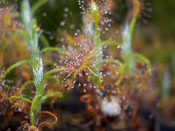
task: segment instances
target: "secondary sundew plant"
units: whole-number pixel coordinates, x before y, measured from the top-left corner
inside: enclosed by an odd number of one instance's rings
[[[133,6],[132,13],[132,17],[130,16],[131,19],[127,20],[126,24],[123,30],[123,40],[122,44],[116,41],[102,41],[100,36],[102,29],[100,26],[107,20],[104,18],[104,14],[108,14],[109,8],[106,8],[107,4],[110,8],[111,3],[105,2],[98,7],[98,2],[92,1],[87,1],[88,7],[86,10],[81,4],[81,0],[79,2],[83,11],[84,33],[74,38],[67,34],[65,36],[67,43],[69,43],[68,49],[69,55],[60,58],[59,64],[60,68],[52,71],[54,72],[58,70],[63,69],[64,72],[69,74],[63,79],[65,80],[72,75],[71,79],[75,85],[76,81],[76,78],[83,78],[83,73],[88,81],[92,80],[95,85],[93,87],[97,87],[101,84],[103,84],[103,69],[101,68],[104,63],[114,63],[119,66],[117,68],[118,76],[120,76],[116,83],[120,83],[124,77],[125,74],[128,75],[134,71],[135,64],[137,59],[138,58],[146,63],[150,67],[149,61],[143,56],[139,54],[132,51],[131,46],[131,40],[135,23],[140,10],[140,6],[139,1],[131,1]],[[104,56],[103,49],[104,46],[121,46],[121,52],[122,62],[113,58],[109,57],[108,59],[105,59],[106,56]],[[83,83],[79,82],[80,87]],[[66,88],[69,85],[65,84]],[[86,85],[88,83],[84,83]],[[92,82],[91,85],[92,87]]]
[[[83,88],[83,92],[87,94],[81,96],[80,100],[85,103],[86,103],[88,112],[93,119],[97,130],[102,130],[101,125],[102,121],[106,116],[113,117],[122,116],[122,112],[126,110],[127,106],[123,105],[129,101],[123,99],[131,89],[130,85],[127,85],[128,81],[133,82],[132,80],[124,81],[128,78],[135,77],[139,71],[136,65],[141,64],[137,61],[142,61],[141,66],[145,66],[145,62],[150,67],[149,61],[143,56],[132,51],[131,47],[133,31],[140,9],[140,5],[139,0],[131,0],[132,5],[132,9],[129,14],[131,15],[124,26],[122,36],[122,44],[116,41],[104,40],[101,39],[102,25],[106,22],[105,15],[109,13],[112,7],[112,0],[102,0],[101,2],[93,0],[88,0],[86,9],[81,6],[83,10],[83,30],[82,34],[74,38],[67,34],[65,36],[68,45],[66,50],[60,48],[48,47],[40,51],[39,46],[39,37],[41,33],[34,16],[35,11],[42,5],[48,1],[46,0],[40,0],[30,9],[29,0],[22,0],[21,17],[24,28],[19,30],[19,31],[24,37],[26,41],[26,45],[29,50],[31,55],[30,60],[21,61],[9,67],[2,75],[2,82],[5,81],[7,74],[14,68],[23,64],[31,64],[33,76],[33,80],[28,81],[22,85],[20,89],[14,95],[10,97],[10,102],[17,101],[24,101],[30,105],[30,109],[29,113],[30,119],[30,124],[25,125],[24,129],[31,130],[38,130],[45,126],[53,126],[57,121],[57,117],[50,112],[42,111],[41,107],[43,102],[50,97],[62,97],[62,92],[52,92],[46,93],[45,91],[47,87],[43,80],[55,73],[59,73],[61,82],[66,87],[69,89],[76,87]],[[56,68],[44,74],[44,69],[42,53],[50,51],[56,51],[64,53],[58,56],[58,64]],[[120,60],[113,57],[106,57],[104,48],[106,45],[109,48],[116,46],[121,46],[121,54],[117,54],[122,58]],[[34,84],[35,88],[33,97],[31,98],[23,97],[22,90],[32,84]],[[52,123],[46,122],[39,123],[39,119],[36,117],[42,114],[49,114],[56,120]],[[141,77],[145,78],[147,74],[144,72]],[[71,84],[68,85],[66,80],[70,80]]]
[[[110,61],[115,63],[118,64],[122,64],[118,61],[116,61],[111,59],[105,60],[103,54],[103,46],[106,44],[110,44],[119,45],[117,42],[113,41],[101,41],[100,34],[101,29],[99,25],[99,24],[103,19],[102,20],[105,11],[106,12],[110,9],[108,8],[103,9],[102,6],[100,9],[99,7],[95,1],[91,1],[87,2],[88,6],[87,10],[83,8],[84,12],[83,11],[84,16],[83,17],[84,27],[83,29],[84,33],[74,38],[67,34],[66,33],[65,38],[68,44],[68,49],[69,55],[68,55],[59,59],[62,59],[57,63],[60,67],[60,69],[64,69],[66,74],[67,72],[68,74],[67,78],[73,74],[72,80],[75,85],[76,81],[76,77],[78,76],[82,77],[84,75],[83,74],[87,76],[87,80],[90,81],[90,79],[93,80],[94,86],[95,87],[102,83],[102,75],[100,71],[102,63],[106,61]],[[106,3],[103,5],[107,6]],[[79,83],[80,87],[82,83],[81,84]],[[55,71],[57,70],[56,68]]]
[[[76,78],[83,78],[83,75],[88,76],[86,77],[87,81],[93,80],[94,86],[95,87],[99,85],[102,81],[102,77],[100,74],[100,70],[101,64],[105,61],[103,58],[103,54],[102,47],[105,43],[101,42],[100,36],[100,32],[99,21],[101,16],[100,15],[100,11],[98,5],[93,1],[91,1],[90,4],[89,10],[84,12],[84,23],[85,27],[84,28],[84,32],[85,34],[79,36],[75,39],[68,35],[65,36],[68,43],[73,45],[68,47],[68,50],[69,54],[61,59],[60,61],[61,67],[53,70],[53,73],[61,70],[68,74],[67,78],[72,75],[72,81],[74,85],[76,82]],[[81,86],[82,84],[86,87],[88,83],[83,83],[79,81],[78,85]],[[66,80],[65,77],[64,80]]]

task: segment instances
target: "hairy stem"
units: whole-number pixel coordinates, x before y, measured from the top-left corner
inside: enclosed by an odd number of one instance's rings
[[[64,71],[68,70],[68,68],[58,68],[54,69],[46,73],[43,77],[42,82],[50,75],[57,72]]]

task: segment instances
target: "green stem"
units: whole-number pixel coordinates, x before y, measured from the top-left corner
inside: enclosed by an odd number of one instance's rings
[[[140,54],[133,52],[135,53],[131,53],[132,56],[136,57],[141,60],[145,62],[148,66],[150,68],[151,67],[151,63],[150,62],[147,58]]]
[[[100,47],[100,33],[98,27],[99,29],[98,24],[99,23],[95,23],[95,44],[97,49],[101,48]]]
[[[31,11],[32,17],[33,15],[39,7],[40,7],[44,4],[48,2],[48,0],[40,0],[36,2],[32,7]]]
[[[62,71],[65,71],[69,69],[67,68],[58,68],[54,69],[46,73],[43,77],[42,82],[51,74]]]
[[[22,86],[15,94],[15,96],[19,95],[25,87],[31,84],[33,84],[34,81],[30,80],[32,81],[29,81],[25,82]]]
[[[123,72],[130,73],[133,67],[132,59],[131,55],[132,53],[131,44],[134,27],[137,19],[138,14],[140,10],[140,4],[138,0],[132,0],[133,9],[132,10],[133,14],[131,22],[125,26],[123,33],[123,37],[122,52],[123,50],[122,56],[124,60],[123,71]]]
[[[111,46],[113,45],[116,46],[121,46],[121,43],[120,43],[116,41],[103,41],[103,43],[101,44]]]
[[[20,61],[12,65],[6,70],[2,76],[2,79],[4,79],[9,72],[15,68],[21,65],[31,63],[33,61],[29,60],[23,60],[25,61]]]
[[[65,54],[67,54],[69,53],[65,50],[61,48],[49,47],[47,48],[45,48],[40,51],[40,55],[41,54],[45,52],[52,51],[56,51],[61,52]]]
[[[58,97],[62,97],[62,93],[60,92],[52,92],[47,94],[41,98],[41,101],[45,101],[47,98],[57,96]]]
[[[32,102],[30,113],[31,124],[33,128],[35,125],[35,109],[39,110],[38,111],[38,113],[41,107],[41,103],[40,102],[39,103],[40,99],[41,96],[37,94],[37,96],[36,94]],[[39,108],[36,108],[37,107]]]
[[[95,33],[96,31],[95,36],[95,42],[94,40],[95,45],[97,54],[96,52],[96,58],[97,60],[101,60],[103,57],[102,50],[102,46],[100,38],[100,32],[98,28],[99,28],[98,25],[98,23],[95,23]],[[100,69],[100,62],[96,62],[96,68],[98,69],[98,73]]]
[[[9,100],[10,102],[11,103],[12,103],[12,99],[20,99],[25,101],[31,103],[32,101],[24,97],[16,96],[11,96]]]
[[[130,25],[129,31],[129,35],[132,36],[134,27],[136,22],[136,18],[137,20],[136,16],[134,17],[133,17],[131,22]]]
[[[49,42],[46,37],[42,34],[40,36],[40,40],[43,44],[44,47],[49,47],[50,43],[49,45]]]
[[[42,95],[43,97],[44,89],[44,85],[42,80],[43,78],[43,64],[42,59],[39,54],[39,34],[37,28],[37,24],[35,19],[32,19],[32,17],[36,10],[41,6],[49,0],[38,0],[30,10],[29,0],[24,0],[23,3],[22,10],[23,22],[25,26],[26,35],[26,39],[28,43],[29,48],[31,53],[31,60],[33,64],[32,67],[33,68],[34,82],[36,89],[36,94],[33,99],[30,112],[30,116],[32,128],[35,127],[35,113],[37,113],[40,111],[42,103],[41,100]],[[21,89],[22,90],[25,86]]]
[[[133,8],[133,15],[130,25],[129,32],[130,36],[132,36],[134,27],[137,19],[138,14],[140,10],[140,4],[138,0],[132,0]]]

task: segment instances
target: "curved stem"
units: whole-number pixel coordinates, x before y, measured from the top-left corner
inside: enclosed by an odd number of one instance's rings
[[[48,122],[44,121],[46,122],[41,122],[38,126],[40,127],[38,128],[46,127],[50,127],[56,124],[58,120],[57,116],[54,114],[50,112],[46,111],[41,111],[43,112],[40,112],[36,115],[47,114],[51,116],[55,119],[53,122]]]
[[[44,47],[49,47],[49,45],[50,45],[48,40],[47,39],[44,34],[41,34],[40,36],[40,40]]]
[[[62,71],[68,70],[68,68],[58,68],[54,69],[48,72],[43,76],[42,81],[42,82],[51,74]]]
[[[30,60],[23,60],[25,61],[20,61],[12,65],[6,70],[2,76],[2,79],[4,79],[9,72],[15,68],[19,66],[25,64],[33,62]]]
[[[40,51],[40,55],[41,54],[45,52],[52,51],[56,51],[61,52],[68,55],[68,52],[65,50],[61,48],[49,47],[47,48],[45,48]]]
[[[133,32],[133,31],[137,18],[140,8],[140,4],[138,0],[132,0],[133,8],[133,16],[130,24],[129,33],[131,37]]]
[[[140,54],[133,52],[135,53],[131,53],[132,56],[136,57],[141,60],[145,62],[148,66],[150,68],[151,67],[151,63],[150,62],[147,58]]]
[[[34,81],[30,80],[32,81],[29,81],[25,82],[22,86],[15,94],[15,96],[19,95],[25,87],[31,84],[33,84]]]
[[[41,98],[41,101],[45,101],[47,98],[57,96],[58,97],[62,97],[62,93],[60,92],[52,92],[47,94]]]
[[[31,103],[31,100],[28,99],[24,97],[16,96],[11,96],[9,100],[10,102],[11,103],[12,103],[12,99],[18,99],[23,100],[27,102]]]
[[[31,12],[32,16],[38,8],[44,4],[48,2],[48,0],[41,0],[37,1],[32,7]]]

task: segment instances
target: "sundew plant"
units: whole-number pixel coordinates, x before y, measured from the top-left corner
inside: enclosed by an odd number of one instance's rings
[[[13,64],[4,70],[1,77],[1,85],[5,93],[6,88],[4,84],[11,77],[7,77],[13,72],[10,71],[17,69],[18,66],[22,66],[29,65],[31,73],[30,79],[21,83],[19,90],[4,98],[4,99],[8,99],[12,106],[18,108],[20,103],[24,102],[26,107],[29,106],[29,111],[25,112],[29,117],[27,122],[23,123],[20,129],[32,131],[33,130],[41,130],[45,127],[51,127],[62,121],[55,114],[49,111],[42,110],[42,104],[47,103],[47,99],[64,97],[65,92],[69,95],[75,88],[79,90],[80,94],[80,101],[86,105],[86,112],[92,120],[86,125],[94,125],[94,128],[99,131],[104,129],[102,122],[108,118],[108,117],[117,118],[124,122],[127,117],[124,112],[128,111],[129,105],[136,103],[131,92],[147,87],[147,77],[150,73],[151,65],[148,59],[142,55],[135,52],[132,48],[132,39],[134,30],[141,7],[140,0],[127,0],[131,5],[125,23],[121,27],[122,32],[121,35],[122,38],[120,42],[108,39],[104,40],[102,39],[103,23],[108,22],[107,15],[111,13],[113,1],[111,0],[104,0],[100,1],[96,0],[78,1],[81,8],[83,10],[82,14],[83,26],[78,36],[72,36],[67,33],[62,33],[65,40],[64,42],[65,48],[51,47],[40,48],[41,37],[45,38],[37,22],[37,17],[35,17],[35,13],[38,8],[49,1],[47,0],[39,0],[32,6],[30,6],[30,0],[21,0],[21,9],[17,17],[21,20],[20,24],[21,28],[16,28],[16,32],[20,34],[21,38],[24,39],[23,44],[25,48],[29,51],[30,59],[26,59]],[[51,122],[46,120],[42,122],[40,121],[39,116],[44,115],[49,115],[55,120]],[[49,82],[50,79],[57,79],[56,90],[50,89]],[[49,52],[52,53],[59,52],[56,59],[45,57],[43,56]],[[30,86],[35,88],[31,88],[33,95],[29,96],[25,95],[24,90]],[[4,21],[6,25],[10,25],[11,19],[5,17]],[[116,48],[119,51],[112,50],[108,50]],[[44,68],[50,64],[50,68]],[[69,92],[64,91],[69,89]]]

